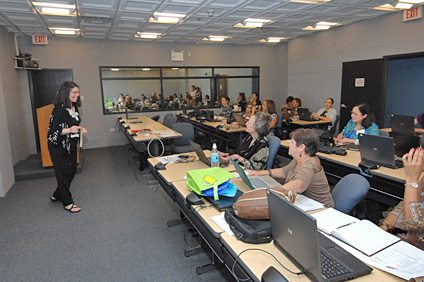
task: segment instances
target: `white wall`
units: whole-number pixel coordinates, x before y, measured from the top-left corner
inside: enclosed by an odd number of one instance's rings
[[[6,31],[4,28],[0,27],[0,110],[0,189],[0,196],[4,196],[14,183],[14,178],[13,165],[19,160],[27,157],[29,153],[29,148],[27,140],[26,125],[24,117],[23,100],[21,93],[19,75],[19,71],[14,69],[14,36]]]
[[[80,85],[81,95],[85,97],[81,109],[83,125],[88,128],[88,133],[85,137],[84,144],[85,148],[103,147],[123,144],[127,141],[121,132],[110,132],[110,128],[116,128],[117,115],[103,115],[99,71],[99,66],[186,66],[259,66],[261,75],[260,86],[261,99],[282,99],[274,94],[285,89],[285,65],[287,61],[287,44],[283,43],[277,46],[257,45],[253,46],[221,44],[201,44],[198,48],[195,44],[159,43],[131,41],[96,40],[75,38],[49,38],[49,44],[45,46],[32,45],[31,37],[20,37],[19,46],[22,52],[31,53],[33,57],[41,60],[40,67],[44,68],[73,69],[74,81]],[[184,50],[184,62],[171,62],[171,49]],[[190,57],[185,55],[191,53]]]
[[[335,101],[335,108],[339,111],[340,104],[342,69],[342,62],[381,58],[387,55],[420,52],[424,51],[424,23],[422,19],[409,22],[402,22],[402,12],[398,12],[379,17],[375,19],[363,21],[351,25],[338,27],[327,31],[317,32],[310,36],[298,38],[289,42],[288,51],[288,95],[301,98],[304,105],[315,111],[323,106],[325,98],[332,97]]]

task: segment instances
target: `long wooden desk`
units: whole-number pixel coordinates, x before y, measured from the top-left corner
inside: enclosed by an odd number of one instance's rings
[[[129,119],[122,117],[118,118],[118,121],[122,130],[127,138],[137,151],[139,153],[140,165],[140,170],[143,170],[148,167],[147,160],[147,154],[148,144],[151,140],[156,139],[164,140],[178,138],[182,136],[181,134],[167,127],[160,123],[153,120],[146,116],[134,116]],[[152,150],[156,156],[159,150],[156,142],[153,142]],[[131,134],[134,129],[136,131],[148,129],[151,131],[144,133],[140,133],[135,135]]]
[[[191,123],[195,129],[196,134],[202,133],[201,134],[205,135],[208,141],[215,139],[219,140],[223,144],[225,144],[225,148],[219,148],[222,150],[228,152],[229,147],[233,148],[237,148],[241,143],[243,139],[245,132],[245,127],[239,127],[231,126],[227,125],[226,120],[218,122],[200,121],[195,118],[190,118],[184,115],[179,115],[178,118],[179,121]],[[210,147],[210,143],[206,146]]]
[[[405,178],[405,172],[403,168],[393,169],[381,167],[379,169],[369,171],[372,177],[367,177],[367,179],[370,183],[371,187],[368,197],[380,202],[393,206],[398,204],[399,201],[403,199]],[[328,179],[332,182],[336,182],[346,175],[352,173],[360,173],[358,165],[361,161],[360,152],[356,151],[347,150],[347,155],[343,156],[332,154],[317,153]],[[289,140],[282,140],[279,155],[280,155],[286,158],[291,158],[288,154]]]
[[[197,206],[187,207],[185,199],[189,193],[186,182],[182,177],[181,172],[185,169],[192,168],[193,164],[198,164],[200,169],[204,167],[196,161],[191,164],[187,163],[175,163],[169,170],[170,174],[163,174],[164,170],[156,171],[153,166],[158,162],[153,157],[149,161],[149,166],[152,173],[178,206],[182,214],[196,229],[209,248],[213,251],[214,257],[217,261],[209,265],[197,267],[195,271],[199,274],[210,269],[214,268],[214,264],[224,264],[234,275],[234,271],[239,279],[249,279],[245,281],[260,281],[263,273],[269,266],[273,266],[285,276],[290,281],[311,281],[304,275],[298,276],[290,273],[286,270],[271,256],[261,251],[247,250],[250,249],[260,249],[268,252],[274,256],[285,266],[292,270],[298,270],[291,261],[271,243],[263,244],[249,244],[241,242],[234,237],[227,234],[211,220],[211,217],[222,214],[217,209],[212,206],[204,199],[205,205],[204,207]],[[378,269],[374,269],[371,274],[356,279],[358,281],[401,281],[403,280]],[[249,189],[245,183],[239,178],[232,178],[232,182],[243,191],[248,191]],[[236,258],[243,252],[244,252],[235,264]],[[185,254],[187,257],[191,250],[187,250]],[[169,184],[172,178],[176,180]]]

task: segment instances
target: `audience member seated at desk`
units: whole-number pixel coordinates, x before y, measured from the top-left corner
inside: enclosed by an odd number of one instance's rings
[[[403,160],[406,177],[405,181],[404,200],[397,205],[380,224],[380,228],[389,232],[393,231],[394,227],[407,232],[406,233],[395,234],[403,240],[423,250],[424,250],[424,177],[420,178],[421,173],[424,171],[424,153],[423,149],[424,145],[424,136],[420,138],[421,148],[412,148],[409,152],[403,156]]]
[[[220,152],[219,155],[225,160],[229,161],[230,158],[236,161],[245,167],[245,169],[254,170],[261,170],[266,168],[266,166],[269,154],[269,144],[267,138],[265,137],[268,133],[268,128],[270,120],[270,116],[262,112],[258,112],[250,118],[246,125],[246,131],[248,134],[243,140],[241,144],[232,155]]]
[[[332,124],[333,125],[328,125],[328,129],[335,125],[334,124],[337,117],[337,110],[333,108],[334,100],[331,98],[327,98],[325,101],[324,108],[319,109],[316,113],[312,113],[311,118],[314,119],[318,119],[318,118],[322,121],[331,122]]]
[[[242,112],[242,116],[244,119],[246,123],[249,119],[250,119],[253,114],[253,105],[252,103],[248,103],[246,107],[246,110],[243,114]]]
[[[294,98],[292,96],[288,96],[286,100],[286,105],[284,105],[281,109],[282,118],[286,120],[288,119],[292,119],[294,113],[293,109],[292,104]]]
[[[262,104],[258,97],[256,93],[252,93],[252,97],[250,101],[254,107],[254,110],[257,111],[261,111],[262,109]]]
[[[158,97],[156,93],[157,92],[153,92],[151,97],[150,100],[151,103],[156,103],[158,101]]]
[[[300,98],[294,98],[292,102],[293,114],[294,116],[298,116],[298,113],[297,108],[302,107],[302,102]]]
[[[134,105],[132,101],[132,97],[128,95],[128,96],[125,97],[125,107],[131,110],[135,109],[134,108]]]
[[[211,102],[209,95],[205,95],[204,99],[203,100],[203,106],[209,106],[210,104],[210,100]]]
[[[222,106],[219,113],[219,116],[223,117],[228,118],[232,115],[232,109],[230,105],[229,106],[230,98],[226,96],[221,98],[221,104]]]
[[[347,144],[348,143],[353,143],[358,144],[358,133],[362,133],[375,135],[379,135],[379,129],[377,125],[374,121],[374,116],[370,109],[370,107],[366,104],[361,104],[353,107],[351,114],[352,119],[348,123],[337,137],[335,141],[339,143]]]
[[[263,109],[266,114],[270,115],[271,119],[268,129],[268,131],[271,133],[268,133],[274,135],[274,131],[270,129],[277,125],[278,116],[277,116],[275,104],[273,100],[265,100],[263,105]]]
[[[424,113],[419,114],[414,120],[414,124],[416,125],[418,125],[422,128],[418,128],[417,127],[416,132],[424,133]]]
[[[291,141],[289,147],[289,155],[293,157],[293,160],[286,166],[282,168],[271,169],[260,171],[253,171],[249,173],[249,176],[269,175],[275,178],[280,178],[285,179],[285,184],[280,187],[288,191],[292,190],[297,193],[301,193],[308,197],[317,201],[323,204],[327,207],[334,207],[334,202],[330,192],[330,188],[323,168],[321,165],[320,161],[315,155],[317,151],[319,142],[319,138],[316,132],[311,129],[305,129],[301,128],[294,131],[290,134]]]
[[[244,92],[240,92],[233,105],[240,105],[240,103],[245,102],[246,102],[245,92],[244,94]]]

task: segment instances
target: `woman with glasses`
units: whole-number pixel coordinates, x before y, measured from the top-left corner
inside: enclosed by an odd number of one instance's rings
[[[251,117],[253,113],[253,109],[254,105],[252,103],[248,103],[246,106],[246,110],[245,111],[242,115],[243,119],[244,117],[245,122],[249,121],[249,120]]]
[[[352,143],[359,144],[358,138],[358,134],[362,133],[374,135],[379,135],[379,129],[377,125],[374,120],[375,120],[374,116],[370,109],[368,105],[364,103],[353,107],[351,114],[351,120],[347,124],[342,131],[335,140],[336,142],[345,144]]]

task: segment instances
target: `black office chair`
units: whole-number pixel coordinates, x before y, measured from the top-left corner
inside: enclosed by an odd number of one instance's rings
[[[150,118],[153,119],[151,120],[158,121],[160,117],[160,115],[156,115]]]
[[[173,130],[178,132],[182,134],[182,137],[174,139],[173,140],[173,144],[172,149],[173,153],[184,153],[191,152],[194,150],[189,142],[189,140],[194,141],[194,137],[195,137],[193,125],[189,123],[175,123],[172,127]]]
[[[335,134],[336,129],[340,121],[340,117],[341,116],[337,115],[333,125],[330,129],[331,134],[334,136]]]

